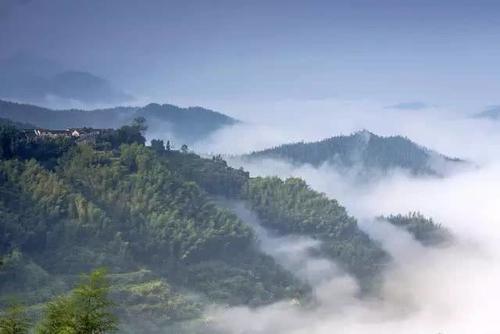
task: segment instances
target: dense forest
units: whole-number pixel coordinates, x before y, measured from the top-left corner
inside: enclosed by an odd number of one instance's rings
[[[339,171],[365,175],[384,173],[396,169],[405,170],[414,175],[444,175],[448,169],[463,164],[462,160],[445,156],[416,144],[404,137],[399,136],[381,137],[365,130],[346,136],[336,136],[316,142],[307,143],[303,142],[287,144],[249,154],[243,157],[250,160],[266,158],[285,160],[295,164],[310,164],[316,167],[326,163],[335,166]]]
[[[60,129],[84,127],[103,128],[118,128],[129,123],[137,117],[143,117],[147,120],[151,132],[169,132],[177,141],[189,144],[205,138],[215,131],[225,126],[236,124],[238,121],[221,113],[199,107],[183,108],[168,104],[163,105],[152,103],[142,107],[119,107],[91,110],[54,110],[27,104],[22,104],[0,100],[0,117],[9,119],[16,122],[34,124],[34,126],[51,129]]]
[[[218,206],[213,199],[223,197],[245,201],[260,217],[266,226],[283,234],[307,234],[324,242],[322,252],[340,263],[366,286],[387,260],[387,255],[359,229],[355,220],[336,202],[308,188],[304,182],[298,179],[252,178],[242,169],[233,169],[218,155],[208,160],[190,152],[186,144],[179,151],[160,140],[153,140],[150,146],[145,146],[143,118],[130,124],[100,135],[94,143],[82,143],[70,138],[39,138],[27,136],[26,132],[11,125],[0,126],[0,252],[3,264],[0,270],[0,305],[6,306],[13,296],[26,304],[28,314],[39,315],[49,300],[68,291],[80,273],[90,271],[97,267],[107,267],[112,285],[110,294],[117,302],[116,313],[130,331],[151,333],[160,328],[195,322],[199,319],[205,306],[212,303],[257,306],[285,299],[308,301],[310,288],[259,249],[253,230],[229,210]]]

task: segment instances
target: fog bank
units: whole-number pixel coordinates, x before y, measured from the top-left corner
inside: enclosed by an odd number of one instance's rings
[[[339,271],[329,272],[314,281],[313,290],[318,302],[317,308],[304,308],[290,300],[254,309],[243,307],[214,309],[209,312],[220,330],[232,333],[328,333],[337,332],[350,334],[381,333],[464,333],[498,333],[497,318],[500,273],[500,188],[497,183],[500,170],[498,123],[473,120],[463,117],[452,120],[437,116],[435,124],[423,122],[423,115],[410,115],[418,119],[422,118],[422,123],[389,125],[383,122],[373,123],[369,130],[380,129],[385,134],[395,128],[417,134],[416,141],[424,144],[433,143],[432,148],[443,148],[445,153],[476,159],[478,167],[452,174],[445,178],[423,177],[412,177],[401,171],[394,171],[380,178],[364,183],[338,172],[327,164],[317,168],[307,165],[298,166],[277,160],[245,161],[230,158],[232,166],[246,168],[254,176],[276,175],[282,177],[302,177],[314,189],[325,193],[328,197],[337,199],[358,220],[360,227],[381,244],[393,259],[385,272],[380,296],[359,299],[357,283],[345,273]],[[455,242],[443,248],[426,247],[414,240],[410,234],[387,223],[374,221],[375,216],[419,211],[452,231]],[[262,241],[261,248],[276,251],[284,247],[294,248],[283,240],[273,239],[273,247],[266,246],[266,237],[258,233]],[[296,136],[307,136],[307,131],[301,131],[306,127],[297,127]],[[233,140],[244,146],[245,139]],[[276,258],[285,266],[287,259]],[[300,276],[300,269],[291,269]],[[347,129],[346,124],[337,127]]]

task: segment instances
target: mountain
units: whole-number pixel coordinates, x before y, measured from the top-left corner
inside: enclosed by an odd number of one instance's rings
[[[129,101],[133,98],[114,86],[106,79],[89,72],[67,69],[52,60],[31,54],[19,53],[8,58],[0,60],[0,94],[0,98],[19,100],[40,103],[44,102],[49,98],[63,99],[70,101],[77,101],[81,103],[100,104],[121,103]]]
[[[258,306],[281,300],[292,300],[308,304],[314,296],[308,283],[284,268],[277,259],[262,251],[252,226],[232,211],[217,204],[220,198],[242,202],[258,216],[265,228],[285,236],[300,234],[321,242],[322,246],[314,256],[331,258],[359,281],[365,289],[370,289],[389,258],[385,251],[358,227],[357,221],[336,201],[314,191],[300,179],[250,178],[247,172],[229,167],[220,157],[206,159],[189,152],[171,150],[160,141],[152,141],[151,146],[144,146],[139,127],[129,126],[97,138],[95,144],[79,143],[70,138],[50,138],[34,140],[12,126],[0,126],[0,253],[3,265],[0,269],[0,308],[14,296],[25,303],[36,318],[47,301],[68,291],[79,274],[103,266],[109,269],[112,286],[112,297],[118,306],[117,313],[130,333],[160,333],[173,326],[172,332],[180,333],[179,323],[207,324],[201,317],[203,309],[212,304]],[[106,142],[110,137],[125,138],[122,142]],[[130,135],[120,136],[119,131],[127,131]]]
[[[488,119],[496,121],[496,120],[500,120],[500,106],[492,106],[488,108],[474,115],[473,114],[473,118],[484,119]]]
[[[137,110],[134,117],[141,116],[145,118],[148,122],[150,129],[153,133],[164,133],[166,124],[174,137],[180,139],[184,142],[190,143],[202,140],[217,130],[225,126],[234,125],[240,121],[218,112],[200,107],[195,107],[181,108],[177,106],[169,104],[161,104],[151,103]]]
[[[277,147],[256,152],[243,156],[246,160],[264,159],[268,158],[285,160],[295,164],[310,164],[316,167],[326,163],[330,164],[343,172],[354,172],[364,175],[384,173],[396,169],[402,169],[416,175],[444,175],[448,169],[464,164],[462,160],[448,157],[418,145],[406,138],[400,136],[382,137],[365,130],[346,136],[336,136],[316,142],[306,143],[302,142],[282,145]]]
[[[183,143],[190,144],[206,137],[218,129],[237,123],[238,121],[221,113],[199,107],[183,108],[168,104],[150,104],[143,107],[120,107],[91,110],[80,110],[76,109],[66,110],[55,110],[27,104],[22,104],[0,100],[0,117],[19,122],[33,123],[40,127],[54,129],[60,129],[84,127],[103,128],[116,128],[129,123],[136,117],[145,117],[151,133],[166,136],[171,135],[179,144]]]

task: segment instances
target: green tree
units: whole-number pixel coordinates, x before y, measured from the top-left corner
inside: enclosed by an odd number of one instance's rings
[[[118,322],[116,318],[110,310],[115,305],[108,298],[110,287],[107,275],[106,270],[102,269],[94,270],[90,275],[85,276],[81,284],[75,288],[73,293],[76,315],[77,333],[87,334],[98,334],[116,331]]]
[[[38,334],[78,334],[76,323],[75,310],[74,302],[70,296],[61,296],[49,302],[46,306],[45,313],[45,317],[40,324],[37,330]]]
[[[101,334],[113,332],[118,329],[118,321],[111,311],[114,304],[110,301],[108,296],[110,288],[105,269],[98,269],[88,275],[83,277],[82,281],[72,292],[69,296],[60,297],[48,304],[45,312],[45,316],[38,329],[38,334]]]
[[[0,334],[23,334],[29,332],[30,324],[23,307],[19,305],[13,305],[7,309],[5,313],[0,317]]]

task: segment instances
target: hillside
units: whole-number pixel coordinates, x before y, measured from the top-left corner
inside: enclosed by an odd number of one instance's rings
[[[448,157],[418,145],[407,138],[399,136],[382,137],[365,130],[346,136],[336,136],[316,142],[287,144],[246,155],[244,159],[250,160],[263,159],[281,159],[296,164],[310,164],[316,167],[326,163],[330,164],[343,172],[353,172],[364,175],[384,173],[396,169],[406,170],[412,174],[443,175],[449,169],[464,163],[462,160]]]
[[[403,229],[409,233],[418,241],[424,245],[429,246],[435,246],[449,244],[453,239],[451,232],[439,224],[435,223],[431,218],[426,218],[421,214],[416,212],[412,212],[404,216],[400,214],[396,215],[384,216],[378,217],[378,220],[386,221],[393,225]]]
[[[143,107],[119,107],[91,110],[80,110],[76,109],[66,110],[55,110],[36,106],[5,101],[0,100],[0,117],[9,119],[18,122],[35,124],[40,127],[52,129],[60,129],[86,127],[101,128],[116,128],[129,123],[135,118],[141,116],[146,119],[152,133],[161,135],[168,134],[176,139],[179,145],[184,143],[190,144],[206,137],[219,128],[237,123],[238,121],[223,114],[199,107],[183,108],[167,104],[150,104]]]
[[[285,235],[301,233],[322,241],[322,254],[336,261],[368,288],[388,259],[387,254],[358,227],[356,222],[337,202],[311,190],[302,180],[292,179],[284,181],[274,178],[250,178],[247,172],[230,168],[221,158],[205,159],[192,153],[170,150],[160,141],[153,141],[150,147],[144,145],[138,129],[131,126],[117,130],[137,133],[133,135],[114,137],[128,139],[119,145],[113,141],[105,143],[113,134],[98,139],[95,145],[77,144],[69,138],[35,140],[27,139],[15,127],[3,126],[0,130],[0,247],[3,265],[0,271],[0,309],[14,295],[28,305],[31,313],[38,314],[47,300],[67,291],[79,274],[103,266],[109,268],[113,285],[112,296],[118,304],[118,313],[130,333],[153,333],[167,327],[199,321],[204,307],[213,303],[232,305],[261,305],[285,299],[308,301],[310,287],[285,269],[273,258],[260,249],[253,230],[234,213],[217,205],[213,199],[222,197],[244,201],[254,210],[267,227]]]

